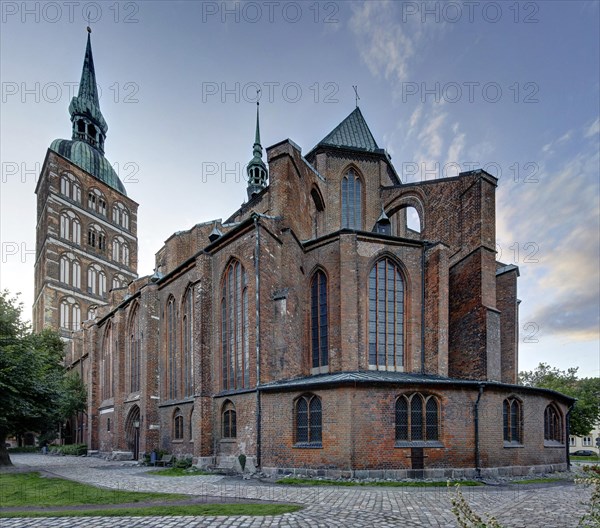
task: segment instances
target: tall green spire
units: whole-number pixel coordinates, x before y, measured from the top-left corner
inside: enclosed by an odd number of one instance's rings
[[[259,103],[257,100],[256,128],[255,135],[255,141],[253,147],[253,158],[248,164],[247,168],[248,180],[248,185],[247,190],[249,199],[251,199],[253,195],[260,193],[267,185],[267,177],[268,175],[266,166],[262,159],[262,148],[260,140],[259,111]]]
[[[78,95],[72,99],[69,108],[73,129],[72,139],[86,142],[104,154],[104,142],[108,128],[107,124],[100,110],[99,99],[91,43],[91,30],[88,26],[87,43],[79,88]]]

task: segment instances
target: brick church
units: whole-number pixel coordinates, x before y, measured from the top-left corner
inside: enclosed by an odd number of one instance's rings
[[[107,126],[100,109],[89,33],[79,91],[69,107],[73,127],[72,140],[53,140],[47,152],[36,191],[38,204],[34,326],[59,328],[67,344],[67,364],[81,373],[88,387],[88,412],[67,423],[67,440],[87,443],[90,452],[136,459],[158,448],[179,456],[191,456],[199,467],[239,467],[239,455],[246,455],[246,469],[312,471],[332,476],[429,476],[511,474],[567,468],[568,413],[573,400],[556,392],[517,386],[518,330],[517,267],[496,261],[495,223],[497,178],[479,169],[455,177],[405,184],[386,151],[379,146],[358,106],[305,155],[290,138],[271,146],[263,159],[257,108],[253,156],[247,167],[248,200],[225,220],[206,221],[172,235],[157,252],[154,274],[137,277],[137,207],[103,153]],[[418,216],[418,226],[409,223],[409,213]]]

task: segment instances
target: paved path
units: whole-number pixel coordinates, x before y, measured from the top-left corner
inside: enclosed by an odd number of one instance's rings
[[[262,500],[303,504],[305,508],[299,512],[269,517],[238,516],[234,517],[159,517],[7,519],[0,519],[0,528],[132,528],[136,527],[153,528],[190,527],[257,528],[269,527],[290,528],[326,528],[330,527],[351,528],[371,527],[392,528],[404,527],[411,528],[455,528],[457,524],[450,510],[449,492],[444,488],[430,488],[298,487],[273,485],[209,475],[172,478],[149,475],[146,468],[118,462],[108,462],[97,458],[59,457],[22,454],[12,456],[13,463],[18,467],[47,471],[64,478],[115,489],[168,492],[225,498]],[[494,515],[505,528],[575,528],[582,512],[581,499],[589,497],[589,492],[571,484],[557,486],[537,487],[492,487],[462,488],[463,494],[476,512]]]

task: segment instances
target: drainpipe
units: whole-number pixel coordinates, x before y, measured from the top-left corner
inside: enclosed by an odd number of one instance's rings
[[[480,456],[479,441],[479,404],[484,390],[485,384],[479,384],[479,392],[474,408],[474,415],[475,437],[475,466],[477,478],[481,478]]]
[[[570,471],[571,467],[570,456],[570,441],[569,443],[570,435],[570,420],[571,412],[577,402],[575,400],[570,406],[567,412],[566,417],[566,434],[565,445],[566,453],[567,467],[567,471]]]
[[[421,374],[425,374],[425,254],[426,248],[428,244],[427,243],[422,247],[421,264],[421,332]]]
[[[260,367],[261,363],[260,358],[260,276],[259,272],[260,262],[259,254],[260,248],[260,242],[259,219],[258,215],[254,215],[254,223],[256,235],[255,238],[255,256],[254,260],[255,266],[255,316],[256,320],[255,325],[255,340],[256,362],[256,454],[256,465],[259,469],[261,465],[261,404],[260,381]]]

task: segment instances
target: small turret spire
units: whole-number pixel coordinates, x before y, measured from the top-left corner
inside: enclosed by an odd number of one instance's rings
[[[104,142],[108,126],[100,110],[99,99],[91,43],[91,29],[87,26],[87,42],[78,95],[72,99],[69,108],[73,129],[72,139],[86,142],[104,154]]]
[[[266,166],[262,159],[262,148],[260,140],[259,109],[259,102],[257,99],[256,129],[255,134],[255,141],[253,147],[253,158],[248,164],[247,168],[248,180],[248,185],[247,190],[249,199],[251,199],[253,195],[261,192],[267,185],[267,179],[268,175]],[[260,93],[260,90],[257,91],[257,97]]]

